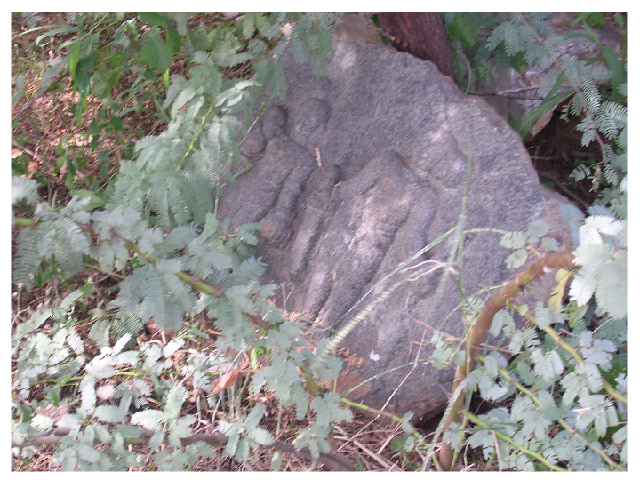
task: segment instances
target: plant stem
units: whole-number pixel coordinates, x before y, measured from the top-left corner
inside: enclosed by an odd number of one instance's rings
[[[569,252],[555,252],[547,254],[532,265],[517,275],[515,279],[507,284],[491,297],[476,320],[469,334],[469,351],[466,364],[457,368],[452,389],[454,393],[462,381],[466,379],[477,357],[481,345],[492,324],[493,318],[511,299],[525,287],[540,277],[549,269],[566,268],[570,270],[576,268],[573,254]],[[445,420],[444,431],[448,429],[453,422],[460,423],[464,395],[460,395],[455,401],[450,414]],[[440,462],[445,470],[450,470],[453,466],[454,453],[452,447],[445,442],[439,453]]]
[[[613,468],[623,471],[624,469],[618,464],[614,462],[608,457],[604,451],[598,448],[592,443],[587,440],[581,433],[571,428],[563,419],[559,419],[558,423],[572,435],[577,435],[583,438],[587,444],[587,447],[595,452],[603,458],[603,460]],[[498,368],[498,371],[520,391],[527,396],[541,409],[544,407],[536,395],[530,390],[516,380],[503,368]]]
[[[548,326],[544,327],[541,327],[534,316],[529,312],[520,312],[524,317],[543,331],[548,335],[561,347],[570,354],[571,354],[578,364],[583,365],[584,361],[580,354],[570,345],[552,328]],[[627,397],[616,391],[615,388],[604,379],[602,379],[603,383],[603,388],[615,399],[625,404],[625,406],[628,402]]]
[[[469,412],[465,412],[465,416],[474,423],[483,428],[490,430],[499,438],[515,447],[527,455],[539,461],[550,469],[557,471],[568,471],[568,470],[549,463],[543,456],[536,452],[530,450],[514,441],[507,435],[497,430],[493,430],[490,426],[481,420],[473,414]]]
[[[196,131],[193,136],[187,150],[181,159],[178,164],[178,169],[181,168],[188,155],[193,149],[193,147],[197,138],[204,127],[206,119],[211,113],[213,110],[214,103],[211,104],[208,110],[201,120],[201,124]]]

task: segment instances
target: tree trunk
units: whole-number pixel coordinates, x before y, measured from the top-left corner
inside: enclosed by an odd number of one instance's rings
[[[446,37],[442,18],[438,13],[430,12],[422,12],[412,13],[408,12],[396,13],[383,12],[378,14],[383,32],[387,35],[398,50],[408,52],[422,59],[432,61],[442,74],[453,77],[453,62],[450,47]]]

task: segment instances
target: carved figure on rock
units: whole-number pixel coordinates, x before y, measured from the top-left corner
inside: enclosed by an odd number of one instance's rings
[[[287,97],[282,101],[272,100],[242,147],[254,165],[222,197],[218,215],[235,223],[260,222],[263,240],[256,251],[268,265],[262,281],[284,285],[282,304],[314,321],[317,327],[338,330],[372,299],[385,294],[392,283],[426,265],[435,268],[395,289],[361,321],[340,346],[358,361],[345,362],[346,369],[338,384],[342,394],[359,385],[350,395],[377,408],[389,408],[400,414],[412,410],[416,420],[430,418],[445,409],[454,370],[436,370],[427,360],[432,350],[429,340],[436,330],[461,339],[466,328],[459,312],[460,284],[453,271],[439,299],[435,292],[452,244],[450,238],[387,279],[398,266],[458,223],[469,157],[473,160],[465,228],[491,227],[503,230],[526,230],[535,219],[545,218],[560,245],[569,238],[557,211],[564,199],[542,186],[518,135],[482,100],[466,96],[429,62],[376,45],[336,42],[327,77],[317,79],[309,65],[298,65],[289,54],[281,58],[287,80]],[[507,281],[514,273],[505,266],[505,254],[495,233],[476,233],[465,236],[462,270],[464,292],[470,298],[484,288]]]

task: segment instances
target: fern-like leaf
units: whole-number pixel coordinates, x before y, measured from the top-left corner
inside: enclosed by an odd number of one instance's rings
[[[39,234],[39,227],[35,228],[23,228],[20,233],[17,240],[18,251],[14,258],[12,268],[13,277],[12,281],[16,285],[22,284],[26,290],[31,290],[35,282],[41,261],[40,252],[38,248]]]

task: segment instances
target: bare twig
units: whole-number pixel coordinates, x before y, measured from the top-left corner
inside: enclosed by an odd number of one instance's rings
[[[393,464],[391,464],[371,450],[364,445],[358,441],[354,439],[350,439],[350,441],[364,452],[368,454],[372,458],[386,469],[389,470],[396,468]],[[348,438],[348,434],[340,426],[336,426],[335,428]]]
[[[554,183],[555,186],[565,195],[571,198],[574,202],[578,203],[580,208],[583,212],[587,212],[589,205],[583,200],[577,196],[570,190],[564,186],[557,180],[552,176],[546,173],[539,173],[540,177],[548,180]]]
[[[377,454],[381,453],[395,436],[400,428],[400,424],[396,425],[396,426],[392,432],[382,444],[379,448]]]
[[[499,446],[496,435],[495,436],[495,431],[491,431],[494,441],[494,442],[498,464],[498,470],[501,471],[501,459]]]

